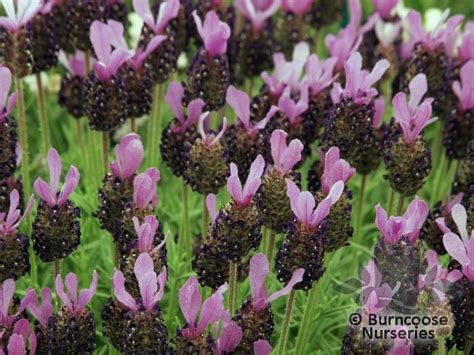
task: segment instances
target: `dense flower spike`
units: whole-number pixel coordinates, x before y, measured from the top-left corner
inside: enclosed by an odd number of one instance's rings
[[[459,101],[457,106],[449,115],[444,128],[444,144],[446,148],[446,154],[452,159],[465,159],[468,155],[468,146],[470,141],[473,141],[473,136],[471,132],[474,130],[474,81],[471,74],[474,69],[474,60],[470,60],[460,68],[460,78],[461,82],[455,81],[452,86],[453,91]]]
[[[190,277],[187,281],[181,288],[179,292],[179,302],[186,324],[184,328],[177,330],[174,341],[176,348],[178,354],[212,351],[217,346],[214,339],[210,336],[205,335],[206,329],[210,326],[226,317],[227,312],[224,307],[224,301],[223,294],[227,289],[227,283],[222,286],[203,303],[198,288],[198,280],[194,277]],[[197,318],[199,312],[200,313],[199,322]]]
[[[330,191],[333,185],[341,180],[345,185],[350,180],[355,173],[355,169],[350,166],[348,162],[340,158],[340,152],[338,147],[331,147],[327,152],[321,155],[323,172],[319,177],[317,167],[313,166],[312,171],[313,176],[308,181],[309,186],[315,194],[317,200],[322,200]],[[330,213],[326,220],[326,236],[325,251],[327,252],[335,250],[347,244],[347,242],[352,235],[353,231],[351,224],[351,219],[352,207],[351,205],[352,193],[346,186],[344,192],[336,203],[332,208]]]
[[[395,95],[392,101],[394,110],[395,121],[401,129],[402,134],[400,134],[400,129],[394,128],[387,131],[384,144],[385,145],[384,160],[388,173],[385,178],[389,180],[392,189],[406,196],[412,195],[418,191],[423,185],[431,169],[431,151],[426,147],[421,135],[423,128],[437,120],[437,118],[432,118],[432,98],[425,98],[422,103],[421,101],[427,90],[427,82],[425,74],[418,74],[410,83],[410,98],[408,102],[405,93],[401,92]]]
[[[161,139],[160,149],[163,160],[172,171],[175,176],[182,176],[185,169],[185,164],[186,144],[192,144],[197,138],[197,123],[205,105],[204,101],[200,99],[196,99],[189,102],[186,116],[183,105],[184,93],[184,88],[179,82],[171,82],[168,87],[165,99],[170,109],[173,114],[174,118],[163,131]]]
[[[378,166],[381,156],[381,134],[374,124],[379,116],[376,112],[374,98],[378,95],[378,91],[372,87],[383,75],[390,64],[385,59],[378,61],[371,72],[362,68],[362,58],[359,52],[354,52],[344,65],[346,80],[344,88],[337,82],[331,91],[331,97],[334,104],[327,115],[323,140],[325,151],[334,146],[339,147],[342,156],[362,174],[367,174]]]
[[[128,117],[128,97],[123,78],[119,71],[120,68],[131,56],[124,38],[124,29],[122,24],[113,20],[109,20],[107,24],[96,21],[92,24],[91,29],[90,37],[94,50],[97,59],[94,63],[94,73],[90,75],[86,83],[86,112],[91,128],[95,130],[104,131],[109,131],[119,127]]]
[[[85,92],[86,67],[85,54],[79,51],[76,54],[68,55],[62,52],[59,57],[60,62],[62,63],[67,70],[66,75],[63,76],[61,82],[61,87],[59,93],[59,104],[65,108],[69,114],[73,116],[75,119],[79,119],[84,116],[85,112],[84,108]]]
[[[254,0],[238,0],[234,3],[236,7],[245,19],[242,29],[236,35],[235,63],[234,74],[235,78],[246,77],[250,78],[261,74],[261,72],[270,68],[271,64],[272,55],[276,46],[276,42],[273,31],[274,27],[271,17],[279,8],[281,0],[262,1]]]
[[[32,40],[32,46],[33,64],[32,73],[38,73],[49,70],[56,65],[58,61],[59,45],[57,32],[58,30],[54,18],[53,11],[58,2],[57,0],[53,0],[44,2],[36,15],[31,22]]]
[[[125,277],[121,271],[116,270],[113,277],[112,284],[116,300],[110,300],[104,307],[102,311],[102,318],[104,322],[104,333],[110,340],[114,346],[122,352],[143,353],[153,352],[166,353],[167,349],[167,332],[162,319],[158,302],[162,299],[167,279],[166,267],[158,276],[154,269],[153,259],[147,253],[143,253],[137,258],[134,268],[135,276],[139,286],[140,298],[136,299],[125,289]]]
[[[50,175],[50,184],[39,178],[34,183],[35,189],[41,200],[39,204],[37,214],[34,222],[32,235],[34,252],[44,261],[52,261],[65,258],[79,246],[81,237],[80,224],[80,209],[74,206],[69,197],[73,193],[79,182],[79,172],[76,167],[72,166],[66,176],[64,184],[59,193],[59,184],[62,166],[60,156],[54,148],[50,148],[48,155],[48,163]]]
[[[16,121],[10,116],[12,113],[15,105],[16,97],[16,93],[9,94],[12,81],[12,76],[10,70],[6,67],[0,66],[0,134],[2,138],[0,141],[0,179],[2,180],[10,177],[15,173],[17,156],[16,154],[17,144]]]
[[[220,20],[215,11],[207,12],[204,23],[194,10],[193,17],[204,45],[203,47],[197,50],[192,60],[188,69],[188,80],[186,86],[186,94],[185,99],[187,103],[193,99],[200,98],[204,100],[207,110],[217,110],[225,104],[225,95],[230,82],[229,64],[227,54],[227,42],[230,36],[231,31],[228,25]]]
[[[28,217],[33,205],[33,195],[29,200],[26,209],[22,216],[19,208],[20,200],[20,194],[15,188],[10,194],[10,200],[8,213],[0,212],[0,282],[11,278],[16,280],[30,271],[30,265],[28,252],[29,244],[28,236],[18,231],[18,226]]]
[[[120,70],[124,81],[125,87],[128,97],[128,104],[129,116],[133,118],[138,118],[150,113],[153,99],[153,91],[152,68],[147,61],[150,57],[165,40],[168,37],[161,35],[157,35],[152,37],[145,47],[138,47],[133,55],[125,65]]]
[[[32,38],[31,33],[27,27],[30,22],[40,9],[41,5],[41,0],[27,0],[16,2],[12,0],[6,0],[1,2],[5,10],[7,16],[0,16],[0,63],[9,68],[13,75],[19,78],[22,78],[30,74],[33,66],[33,58],[31,48],[31,42]]]
[[[126,255],[133,249],[136,244],[137,236],[133,220],[134,216],[138,218],[140,222],[144,222],[144,218],[149,215],[153,215],[158,204],[157,185],[160,179],[160,172],[154,168],[148,168],[145,172],[135,176],[133,179],[133,189],[132,200],[126,202],[121,212],[121,216],[118,221],[119,225],[115,230],[114,239],[118,244],[120,252]],[[163,241],[164,237],[160,224],[156,231],[155,242],[158,244]]]
[[[287,285],[282,289],[270,295],[269,295],[264,283],[269,273],[269,262],[264,254],[258,253],[250,260],[249,281],[250,279],[251,297],[246,300],[237,312],[233,319],[237,325],[242,328],[244,336],[236,351],[240,353],[251,353],[254,343],[260,340],[270,341],[272,334],[274,325],[273,320],[273,314],[271,308],[271,303],[277,299],[290,293],[294,286],[303,279],[304,269],[296,269]]]
[[[390,346],[389,342],[385,339],[379,339],[371,341],[367,341],[363,335],[363,327],[367,326],[369,314],[376,314],[384,312],[385,310],[392,301],[393,296],[399,291],[400,284],[395,285],[392,289],[387,283],[382,283],[382,276],[373,260],[370,260],[366,266],[362,270],[360,276],[360,280],[362,284],[362,288],[360,298],[363,307],[357,311],[361,317],[361,323],[357,325],[348,324],[342,343],[341,353],[345,355],[350,354],[357,354],[371,352],[379,352],[386,353]]]
[[[326,198],[317,205],[313,195],[308,191],[301,192],[297,185],[290,179],[286,179],[287,187],[287,194],[289,198],[292,211],[295,217],[294,221],[290,225],[288,233],[277,253],[275,262],[278,280],[284,283],[288,283],[294,270],[298,268],[302,268],[306,271],[303,277],[303,281],[296,285],[297,289],[309,290],[312,286],[313,282],[319,279],[324,272],[323,261],[325,238],[325,231],[326,227],[324,221],[329,214],[331,208],[339,199],[343,192],[344,184],[341,180],[334,185]]]
[[[133,180],[139,167],[143,161],[144,149],[140,137],[136,134],[128,134],[122,138],[120,142],[115,148],[116,160],[110,163],[111,173],[105,175],[102,186],[99,190],[99,209],[96,214],[100,221],[101,227],[113,234],[117,231],[117,220],[119,220],[125,207],[133,198]]]
[[[138,238],[131,243],[128,248],[123,248],[123,252],[119,260],[120,270],[123,272],[126,279],[126,285],[132,294],[134,296],[138,297],[140,293],[138,284],[134,275],[134,267],[137,259],[142,253],[147,253],[152,257],[154,264],[154,269],[159,270],[167,267],[167,255],[165,245],[167,238],[163,236],[161,226],[155,216],[150,215],[143,218],[143,224],[137,217],[133,217],[133,223],[136,235]]]
[[[133,6],[136,12],[144,22],[140,40],[139,47],[144,48],[150,43],[155,36],[160,35],[166,35],[166,40],[150,54],[146,61],[149,65],[152,71],[152,78],[155,83],[164,83],[176,69],[179,52],[178,49],[178,28],[175,27],[174,23],[178,18],[180,10],[180,0],[168,0],[157,3],[159,6],[155,12],[150,7],[149,0],[133,0]]]
[[[427,31],[423,28],[421,16],[418,12],[411,10],[407,16],[411,37],[406,43],[402,44],[401,51],[402,56],[405,61],[399,73],[399,79],[394,82],[399,82],[400,86],[394,90],[399,91],[407,91],[409,83],[417,74],[422,73],[426,75],[428,83],[428,95],[434,99],[433,108],[436,114],[448,114],[452,108],[454,99],[451,91],[451,87],[453,74],[450,63],[454,54],[454,47],[456,39],[458,35],[458,26],[463,21],[463,16],[454,16],[448,19],[449,14],[449,10],[444,11],[433,31]]]
[[[301,178],[299,173],[293,171],[293,169],[301,160],[304,147],[300,140],[296,139],[292,140],[287,146],[286,142],[288,134],[281,130],[274,130],[270,138],[271,154],[274,163],[273,167],[269,168],[263,178],[261,187],[258,193],[258,200],[261,207],[265,226],[277,232],[284,232],[287,228],[292,216],[289,199],[287,195],[287,189],[285,179],[290,179],[299,184]]]
[[[221,142],[223,136],[227,129],[227,119],[224,117],[220,131],[217,133],[210,130],[210,113],[206,112],[200,115],[198,125],[198,132],[200,136],[190,145],[186,145],[185,161],[186,167],[183,173],[183,177],[186,183],[190,185],[193,190],[202,194],[217,193],[220,188],[225,184],[225,180],[228,174],[228,151]]]
[[[422,245],[418,238],[420,233],[421,228],[426,219],[429,210],[428,205],[417,197],[409,204],[403,216],[388,218],[387,214],[383,208],[379,205],[376,206],[376,224],[382,236],[374,250],[374,259],[381,273],[384,280],[393,287],[398,282],[402,283],[400,290],[394,298],[394,302],[391,305],[394,309],[404,311],[410,310],[416,304],[419,291],[417,285],[418,275],[422,273],[423,268],[422,261]],[[399,267],[393,268],[395,261]]]
[[[264,118],[258,122],[252,122],[250,108],[251,106],[250,99],[246,93],[237,89],[233,86],[230,86],[227,91],[226,98],[226,102],[234,111],[237,118],[237,122],[229,128],[228,134],[225,137],[229,152],[229,159],[239,167],[243,176],[247,175],[251,163],[259,153],[266,157],[267,139],[264,129],[267,124],[274,116],[278,110],[277,106],[272,106],[265,114]]]
[[[81,290],[78,295],[78,280],[76,275],[72,273],[67,274],[64,284],[60,274],[55,280],[56,292],[63,305],[59,312],[51,317],[48,322],[48,350],[55,353],[93,352],[95,348],[95,326],[93,313],[88,310],[87,306],[96,292],[98,280],[98,275],[95,271],[92,276],[92,280],[89,288]],[[66,290],[63,289],[65,284]]]

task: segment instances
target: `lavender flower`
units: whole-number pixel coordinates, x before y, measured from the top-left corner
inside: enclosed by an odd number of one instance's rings
[[[5,10],[7,16],[0,16],[0,28],[1,30],[0,39],[2,43],[8,43],[4,50],[0,56],[0,63],[8,68],[15,77],[22,78],[31,73],[33,63],[33,59],[31,49],[31,33],[28,31],[27,26],[40,9],[41,4],[41,0],[25,0],[17,3],[12,0],[6,0],[1,2]]]
[[[203,22],[194,10],[193,16],[199,34],[203,42],[203,46],[196,52],[188,69],[188,79],[186,87],[186,102],[199,98],[203,99],[206,104],[206,110],[217,110],[225,104],[225,95],[230,82],[230,74],[227,54],[227,43],[231,33],[230,27],[226,23],[221,21],[215,11],[208,12]]]
[[[3,281],[0,287],[0,303],[2,306],[0,309],[0,325],[2,329],[6,329],[11,331],[14,329],[14,325],[20,320],[20,316],[26,308],[29,301],[26,297],[22,299],[15,313],[11,313],[13,307],[12,303],[16,287],[14,279],[8,279]]]
[[[8,340],[7,349],[7,353],[10,355],[23,355],[27,354],[27,343],[29,346],[29,355],[35,355],[37,348],[37,341],[36,336],[31,327],[27,319],[21,319],[15,323],[13,331]],[[0,347],[0,354],[5,354]]]
[[[0,179],[2,180],[10,177],[13,175],[16,168],[16,161],[17,157],[16,152],[17,141],[16,124],[15,120],[11,116],[15,105],[16,97],[16,93],[9,94],[12,81],[12,76],[10,71],[8,68],[0,66],[0,132],[2,139],[0,142]]]
[[[237,325],[241,327],[244,335],[242,340],[236,350],[243,353],[249,353],[256,342],[260,340],[270,341],[274,327],[273,318],[273,314],[271,308],[271,303],[277,299],[290,293],[294,286],[302,280],[304,272],[301,268],[294,271],[290,280],[284,288],[269,295],[264,283],[269,273],[269,264],[265,254],[257,253],[250,261],[250,267],[249,276],[251,292],[251,297],[245,301],[237,312],[233,319]]]
[[[93,313],[88,310],[87,306],[97,291],[98,275],[94,270],[89,288],[78,291],[78,281],[77,276],[73,273],[67,274],[64,283],[60,275],[57,276],[55,281],[56,293],[62,303],[62,307],[59,312],[51,317],[48,322],[48,351],[55,352],[82,352],[80,351],[92,352],[95,348],[95,325]],[[63,287],[66,286],[66,291]]]
[[[167,349],[167,332],[160,313],[159,302],[163,297],[167,278],[167,271],[165,267],[159,275],[154,271],[153,259],[146,252],[137,257],[134,268],[135,276],[139,286],[140,298],[136,299],[126,290],[124,274],[120,271],[116,270],[113,276],[112,283],[115,299],[108,302],[102,310],[102,317],[104,321],[104,333],[116,348],[123,352],[137,352],[142,353],[156,351],[164,353]]]
[[[385,139],[385,149],[384,160],[388,173],[385,178],[389,180],[392,189],[406,196],[412,195],[418,191],[423,185],[431,169],[431,152],[425,145],[420,134],[424,127],[436,121],[438,118],[432,118],[432,98],[425,98],[422,103],[421,101],[427,90],[427,82],[425,74],[418,74],[410,83],[410,98],[408,102],[405,93],[398,93],[392,100],[394,111],[395,119],[402,131],[402,136],[398,130],[389,130]]]
[[[287,133],[281,130],[274,130],[270,138],[271,154],[274,164],[271,168],[268,168],[262,180],[261,188],[258,193],[258,199],[262,212],[265,226],[277,232],[284,232],[287,228],[292,216],[289,199],[287,195],[287,189],[285,179],[290,179],[299,184],[301,178],[299,173],[293,171],[294,168],[301,160],[304,147],[300,140],[294,139],[287,145]]]
[[[33,226],[32,236],[34,252],[44,261],[52,261],[61,259],[66,257],[78,247],[80,243],[81,234],[80,227],[80,209],[74,206],[69,198],[76,188],[80,180],[79,172],[76,167],[72,166],[66,176],[64,184],[59,193],[59,185],[62,167],[60,157],[57,151],[52,147],[48,153],[48,163],[50,175],[50,184],[46,183],[42,178],[38,178],[34,184],[35,189],[40,198],[37,214]]]
[[[10,200],[8,213],[0,212],[0,240],[2,247],[0,250],[0,276],[0,282],[9,279],[17,279],[24,275],[30,271],[29,252],[28,254],[29,242],[28,236],[18,231],[18,227],[27,217],[31,211],[34,202],[32,194],[29,200],[26,208],[22,216],[19,208],[20,200],[20,194],[15,188],[10,194]]]
[[[38,301],[38,297],[36,291],[28,288],[26,296],[28,300],[27,310],[34,318],[37,322],[35,327],[35,331],[37,339],[37,353],[43,353],[48,351],[48,345],[49,339],[48,335],[49,323],[49,319],[53,316],[52,293],[50,288],[43,288],[41,291],[42,304]]]
[[[289,231],[278,251],[275,262],[278,280],[286,284],[289,282],[291,276],[295,269],[302,268],[306,271],[302,281],[296,285],[297,289],[309,290],[312,286],[313,282],[319,279],[322,275],[324,271],[323,262],[325,235],[325,225],[323,222],[329,214],[331,208],[339,199],[343,193],[344,185],[342,181],[337,182],[331,189],[328,195],[316,206],[314,195],[307,191],[302,192],[292,180],[286,178],[287,188],[287,194],[290,200],[291,208],[295,217],[290,226]]]

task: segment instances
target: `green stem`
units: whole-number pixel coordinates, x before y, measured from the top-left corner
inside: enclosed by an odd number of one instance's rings
[[[147,167],[158,167],[158,158],[159,146],[161,123],[162,110],[163,106],[161,103],[161,99],[162,95],[163,85],[155,85],[153,92],[153,98],[152,107],[149,118],[149,129],[147,138]]]
[[[438,340],[438,349],[437,354],[440,355],[446,355],[446,342],[444,337],[439,337]]]
[[[442,181],[445,177],[446,173],[445,171],[447,162],[446,156],[443,151],[442,153],[441,151],[441,160],[438,166],[436,178],[435,183],[434,182],[435,189],[433,190],[433,194],[434,200],[431,200],[432,204],[439,200],[442,196],[440,196],[440,192],[439,192],[442,182]]]
[[[182,207],[180,231],[179,235],[178,244],[178,249],[179,255],[184,255],[187,257],[191,257],[191,249],[192,247],[191,242],[188,237],[189,220],[188,199],[188,190],[187,186],[182,179]]]
[[[108,169],[108,165],[109,147],[109,139],[108,132],[102,132],[102,145],[103,161],[104,175],[107,171]]]
[[[364,204],[365,194],[367,175],[362,175],[361,179],[361,183],[359,192],[358,207],[356,222],[356,233],[355,233],[357,240],[359,240],[361,232],[362,221],[363,217],[363,210]]]
[[[136,133],[137,129],[136,124],[136,120],[133,116],[130,120],[130,128],[131,132]]]
[[[202,212],[202,227],[201,231],[202,235],[201,236],[203,240],[207,237],[208,232],[209,220],[209,215],[206,204],[206,197],[207,196],[203,195]]]
[[[297,340],[295,354],[300,355],[304,354],[305,349],[306,345],[306,340],[308,335],[311,322],[313,317],[315,305],[317,297],[317,285],[313,285],[313,286],[309,292],[307,301],[300,329]]]
[[[22,151],[22,155],[21,170],[23,182],[24,201],[28,201],[30,194],[30,176],[29,155],[28,138],[26,116],[23,83],[21,79],[15,76],[15,80],[18,100],[17,101],[18,114],[19,132],[20,144]]]
[[[394,197],[395,194],[393,189],[389,187],[388,201],[387,204],[387,213],[390,215],[393,205]]]
[[[402,214],[404,205],[404,201],[405,197],[404,195],[400,195],[397,208],[397,216],[400,216]]]
[[[237,268],[238,264],[235,262],[231,261],[229,264],[229,310],[232,316],[233,316],[235,312],[236,302],[236,296],[237,272]]]
[[[53,264],[53,270],[54,274],[53,281],[54,282],[57,276],[61,274],[60,269],[60,260],[55,260]]]
[[[275,242],[276,234],[273,230],[270,230],[269,233],[267,243],[266,255],[270,263],[273,258],[273,250]]]
[[[40,119],[40,128],[42,135],[43,154],[46,158],[49,149],[51,145],[50,138],[49,127],[46,108],[44,88],[42,82],[41,73],[36,73],[36,77],[38,92],[39,117]]]
[[[285,314],[285,317],[283,322],[282,329],[280,337],[280,343],[277,351],[277,355],[282,355],[286,353],[286,347],[288,336],[289,326],[292,314],[292,310],[294,305],[296,290],[293,289],[290,294],[289,297],[287,307]]]

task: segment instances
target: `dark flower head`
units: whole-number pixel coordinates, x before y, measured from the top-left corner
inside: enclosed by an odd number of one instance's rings
[[[48,163],[50,175],[50,184],[46,183],[42,178],[38,178],[34,183],[34,187],[37,193],[43,201],[44,201],[51,207],[58,206],[60,207],[65,204],[71,194],[73,193],[79,182],[80,177],[78,169],[72,165],[66,177],[64,185],[59,193],[59,185],[62,166],[60,157],[57,151],[53,148],[51,148],[48,153]]]
[[[139,285],[141,298],[139,302],[131,296],[129,292],[125,288],[125,278],[122,272],[118,270],[115,271],[112,282],[113,286],[113,290],[117,301],[127,308],[132,312],[138,312],[139,310],[152,311],[158,302],[162,299],[167,279],[167,271],[165,266],[162,272],[158,275],[155,273],[153,265],[153,261],[148,253],[143,253],[137,258],[134,269],[134,272]]]
[[[385,210],[378,204],[376,207],[376,225],[380,232],[385,243],[390,244],[397,244],[404,238],[413,244],[417,241],[420,233],[420,230],[428,215],[429,209],[427,203],[417,197],[409,204],[405,213],[399,217],[393,216],[389,218]]]
[[[181,134],[195,125],[202,113],[205,104],[202,99],[196,99],[191,101],[188,105],[188,115],[185,114],[183,106],[184,90],[183,86],[177,82],[171,82],[168,87],[165,99],[173,114],[175,119],[175,124],[171,127],[172,133]]]

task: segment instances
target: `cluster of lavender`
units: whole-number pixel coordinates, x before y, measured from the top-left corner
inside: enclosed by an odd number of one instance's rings
[[[204,196],[207,208],[202,235],[196,238],[192,266],[195,273],[179,291],[179,303],[186,323],[170,340],[160,307],[168,277],[166,239],[157,216],[159,171],[153,166],[138,174],[145,153],[139,134],[126,134],[115,147],[116,160],[111,162],[98,193],[99,207],[94,215],[112,236],[116,247],[116,269],[112,278],[113,297],[102,307],[103,333],[120,353],[235,354],[270,354],[274,322],[270,302],[289,293],[288,307],[278,352],[283,354],[296,290],[311,292],[324,273],[324,256],[348,244],[352,234],[352,193],[347,184],[356,172],[365,178],[383,162],[391,189],[400,194],[400,214],[404,198],[414,196],[424,185],[432,167],[432,154],[421,133],[425,127],[441,118],[446,156],[459,164],[451,192],[456,196],[436,204],[430,212],[427,204],[415,197],[402,217],[389,217],[380,205],[376,209],[376,223],[382,235],[374,250],[374,259],[364,271],[363,316],[388,310],[403,312],[420,310],[436,314],[447,314],[453,321],[441,336],[452,335],[457,349],[473,347],[474,236],[466,230],[473,227],[474,189],[474,76],[474,26],[468,22],[461,33],[462,16],[450,17],[447,10],[434,30],[424,30],[420,14],[413,10],[408,13],[408,41],[403,41],[403,24],[395,9],[398,1],[373,0],[376,12],[364,21],[359,0],[349,0],[350,23],[337,34],[325,37],[329,58],[322,59],[312,52],[314,34],[322,26],[336,21],[343,1],[238,0],[229,5],[222,1],[163,1],[133,0],[134,10],[144,22],[137,46],[131,50],[126,42],[127,6],[118,0],[19,0],[2,1],[7,17],[0,17],[0,277],[0,350],[9,353],[91,353],[95,348],[95,317],[86,307],[96,290],[98,277],[94,272],[91,288],[77,293],[78,281],[74,273],[66,276],[67,293],[59,272],[56,279],[56,294],[63,304],[55,314],[50,289],[42,289],[42,305],[33,289],[19,302],[14,299],[15,281],[30,271],[29,238],[17,228],[27,219],[35,200],[22,201],[25,186],[29,192],[27,136],[21,78],[53,69],[59,58],[67,70],[60,83],[59,102],[76,120],[87,115],[89,128],[109,134],[127,121],[149,114],[156,103],[154,91],[169,82],[165,99],[174,117],[157,139],[146,142],[154,152],[159,150],[166,166],[194,191]],[[58,152],[52,147],[48,152],[49,184],[39,177],[33,185],[39,200],[31,232],[32,248],[43,262],[59,262],[77,249],[81,242],[80,209],[69,199],[80,183],[79,170],[72,165],[60,190],[62,166]],[[359,328],[349,327],[343,341],[343,353],[388,352],[433,352],[440,346],[438,341],[427,344],[397,342],[363,343]],[[263,282],[270,271],[269,259],[274,261],[275,273],[284,288],[269,296]],[[236,311],[235,285],[249,277],[251,294]],[[172,81],[182,53],[192,59],[182,82]],[[299,169],[318,146],[319,153],[304,182]],[[216,195],[226,183],[231,199],[218,210]],[[384,124],[385,97],[392,102],[394,119]],[[450,272],[439,265],[437,254],[451,254]],[[24,150],[26,160],[22,178],[13,176]],[[215,291],[203,303],[197,284]],[[17,96],[20,130],[12,114]],[[263,81],[255,96],[253,85],[258,74]],[[234,122],[223,116],[229,107],[235,114]],[[245,82],[250,86],[247,94],[236,87]],[[382,92],[392,80],[394,94]],[[224,296],[228,289],[229,307],[224,307]],[[9,95],[13,77],[17,92]],[[267,255],[253,253],[262,245]],[[443,285],[451,281],[446,298]],[[263,246],[263,230],[270,231]],[[219,124],[212,124],[213,115],[219,116]],[[426,252],[423,241],[433,250]]]
[[[457,234],[447,227],[444,217],[437,218],[436,222],[441,233],[442,244],[452,259],[447,268],[443,268],[435,250],[425,251],[419,238],[421,229],[428,215],[428,205],[416,197],[409,205],[403,216],[397,217],[388,217],[386,212],[380,205],[376,206],[376,225],[382,235],[374,250],[374,257],[363,270],[361,274],[362,290],[361,298],[363,306],[359,311],[362,318],[361,324],[356,326],[348,325],[341,350],[342,354],[358,354],[376,352],[399,354],[422,353],[431,353],[445,346],[446,337],[453,335],[453,340],[448,342],[449,347],[456,345],[457,349],[470,351],[469,347],[473,337],[473,325],[468,319],[472,317],[473,275],[473,258],[474,230],[468,231],[468,218],[465,207],[458,203],[453,206],[450,216],[454,221],[454,228]],[[362,334],[363,327],[368,325],[369,314],[393,314],[394,311],[406,314],[421,314],[435,317],[445,317],[448,323],[435,329],[437,338],[431,340],[419,339],[398,339],[391,343],[385,339],[377,341],[367,341]]]

